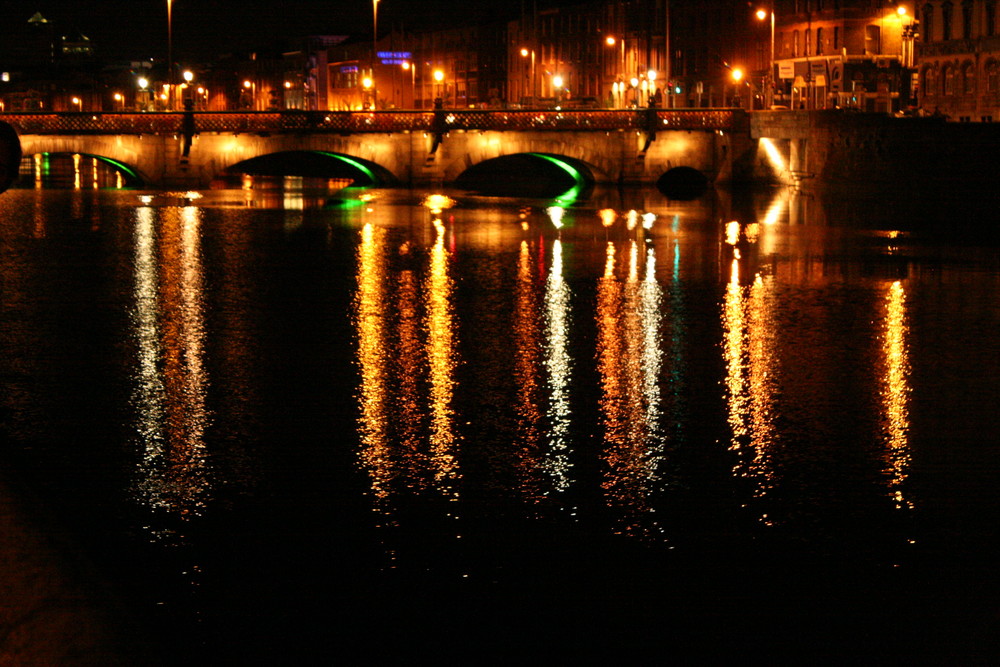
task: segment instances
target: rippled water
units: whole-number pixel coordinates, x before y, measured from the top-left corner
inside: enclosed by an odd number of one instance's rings
[[[994,572],[1000,511],[997,397],[1000,258],[989,211],[841,199],[829,202],[785,192],[718,196],[682,204],[645,191],[595,193],[590,201],[564,209],[541,202],[383,191],[314,193],[280,190],[179,193],[89,190],[14,190],[0,197],[0,370],[4,462],[16,491],[38,503],[103,576],[164,661],[202,659],[284,663],[364,653],[371,659],[421,655],[460,660],[585,656],[792,654],[805,658],[980,657],[993,653],[999,585]]]

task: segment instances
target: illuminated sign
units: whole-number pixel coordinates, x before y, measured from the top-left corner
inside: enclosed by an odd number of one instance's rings
[[[359,68],[355,64],[350,66],[342,66],[339,71],[342,73],[353,73],[358,72]]]
[[[401,65],[404,63],[412,61],[412,52],[403,52],[381,51],[376,53],[382,65]]]

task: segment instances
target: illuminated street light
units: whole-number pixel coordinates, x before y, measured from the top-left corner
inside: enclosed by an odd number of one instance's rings
[[[371,71],[373,92],[372,107],[374,111],[377,107],[377,90],[374,90],[374,81],[375,67],[377,60],[377,17],[379,0],[373,0],[373,40],[372,44],[373,48],[372,53],[372,64]]]
[[[529,83],[527,87],[528,92],[534,103],[536,101],[535,86],[535,69],[536,55],[534,49],[520,48],[520,54],[522,57],[526,57],[530,56]]]
[[[617,69],[616,78],[624,77],[625,73],[625,39],[618,40],[614,35],[608,35],[605,39],[605,43],[609,48],[613,48],[616,44],[620,42],[619,60]],[[625,107],[624,97],[625,85],[623,81],[619,87],[622,97],[618,104],[622,107]]]
[[[409,61],[405,61],[400,65],[404,71],[409,71],[411,75],[411,103],[414,109],[416,105],[415,88],[415,79],[416,65]]]
[[[439,69],[435,69],[433,72],[433,77],[434,81],[441,85],[444,79],[444,74],[443,70]],[[441,100],[443,106],[443,99],[442,88],[439,88],[439,95],[436,96]]]
[[[75,96],[71,98],[71,104],[77,108],[77,111],[80,111],[82,108],[82,100],[78,97]]]
[[[173,74],[173,55],[172,32],[172,6],[173,0],[167,0],[167,13],[168,35],[168,53],[167,58],[168,80],[168,90],[171,90],[170,96],[172,100]]]
[[[193,80],[194,76],[193,72],[189,70],[185,70],[182,75],[185,82],[190,84],[192,80]]]
[[[769,18],[770,20],[770,55],[767,80],[767,88],[766,99],[767,109],[773,105],[775,55],[774,51],[775,33],[775,15],[772,1],[772,7],[769,11],[762,8],[757,10],[756,15],[757,19],[762,21]]]
[[[744,75],[743,71],[739,68],[733,68],[731,72],[732,79],[737,83],[741,81]]]

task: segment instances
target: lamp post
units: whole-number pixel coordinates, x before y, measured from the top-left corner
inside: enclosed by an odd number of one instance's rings
[[[620,78],[624,78],[625,69],[624,65],[625,55],[625,39],[618,40],[614,35],[608,35],[605,39],[605,44],[610,48],[614,48],[620,41],[619,59],[617,65],[618,70],[615,74],[616,83]],[[624,89],[624,83],[621,83],[619,88]],[[624,102],[622,101],[618,103],[620,106],[624,106]],[[612,89],[616,93],[614,83]]]
[[[731,76],[734,82],[735,92],[736,99],[740,102],[735,106],[742,106],[742,87],[741,85],[744,74],[741,68],[731,68]]]
[[[148,89],[149,81],[144,77],[139,77],[137,80],[137,84],[139,88],[139,101],[138,106],[142,111],[146,111],[149,105],[149,101],[148,97],[149,93]]]
[[[173,57],[172,34],[172,6],[173,0],[167,0],[167,14],[168,36],[168,52],[167,59],[168,75],[167,79],[170,108],[173,109]]]
[[[433,78],[436,83],[440,86],[438,90],[439,92],[438,99],[441,99],[443,105],[444,98],[443,91],[443,87],[442,83],[444,79],[444,74],[443,70],[439,69],[435,69],[433,72]]]
[[[375,68],[377,60],[377,13],[379,0],[373,0],[373,31],[372,54],[372,65],[371,69],[372,87],[372,110],[377,109],[377,89],[375,83]]]
[[[534,49],[521,48],[520,53],[522,57],[526,57],[530,56],[529,82],[527,88],[529,95],[532,99],[533,104],[537,102],[535,91],[535,70],[536,54]]]
[[[770,49],[769,64],[767,80],[767,93],[765,97],[767,105],[769,109],[773,105],[774,83],[775,85],[774,71],[775,63],[774,59],[775,21],[775,15],[773,3],[769,11],[762,8],[757,10],[756,17],[760,20],[764,20],[769,18],[770,28]]]
[[[556,101],[556,107],[560,109],[562,100],[562,92],[564,84],[564,78],[560,75],[557,74],[552,77],[552,85],[554,90]]]
[[[367,99],[370,92],[373,91],[374,82],[371,77],[365,76],[362,81],[363,90],[362,109],[367,110],[370,108]]]
[[[411,75],[411,108],[416,108],[415,87],[415,76],[416,64],[409,61],[405,61],[400,65],[404,71],[409,71]]]

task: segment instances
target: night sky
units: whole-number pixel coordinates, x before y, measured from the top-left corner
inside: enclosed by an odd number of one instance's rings
[[[279,45],[282,38],[316,35],[370,35],[372,28],[372,0],[271,0],[267,2],[240,0],[173,0],[173,40],[176,60],[184,60],[187,53],[194,58],[210,58],[217,54],[250,49],[266,49]],[[63,33],[78,31],[90,38],[99,54],[108,57],[133,59],[165,57],[167,49],[167,0],[97,0],[89,2],[58,0],[0,0],[0,25],[22,24],[38,10]],[[380,35],[393,26],[408,30],[441,27],[496,18],[516,18],[520,10],[520,0],[422,0],[380,0],[378,18]],[[553,0],[562,4],[572,4],[571,0]]]

